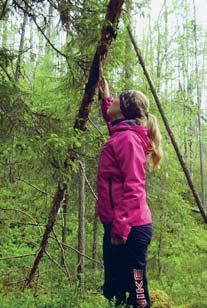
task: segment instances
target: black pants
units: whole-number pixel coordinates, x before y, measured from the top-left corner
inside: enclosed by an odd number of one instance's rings
[[[117,245],[112,245],[110,236],[111,224],[104,224],[103,250],[104,268],[104,278],[103,295],[110,300],[115,296],[116,300],[116,306],[126,303],[135,307],[150,308],[150,299],[148,291],[146,272],[146,265],[147,249],[152,237],[152,224],[149,224],[141,226],[133,226],[129,235],[126,244]],[[129,292],[129,296],[126,301],[126,292]]]

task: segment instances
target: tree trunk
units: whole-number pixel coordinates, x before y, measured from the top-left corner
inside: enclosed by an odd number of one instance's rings
[[[97,265],[98,248],[97,246],[98,242],[97,244],[98,238],[98,219],[97,210],[95,206],[94,220],[93,223],[93,241],[92,254],[92,258],[97,262],[93,262],[93,269],[95,270],[97,269]]]
[[[79,200],[79,206],[78,211],[79,209],[78,222],[78,250],[83,254],[85,254],[85,165],[84,163],[80,163],[80,181]],[[83,291],[84,287],[84,258],[82,255],[78,254],[78,263],[77,270],[78,276],[79,286]]]
[[[197,119],[198,121],[198,134],[199,152],[200,170],[201,190],[201,198],[204,205],[205,199],[204,178],[203,160],[203,156],[201,138],[201,121],[200,117],[201,109],[201,90],[199,86],[200,83],[199,80],[198,59],[198,55],[197,36],[197,26],[196,13],[195,0],[193,0],[193,4],[194,22],[193,32],[194,34],[194,50],[195,62],[196,82],[197,103],[198,107]]]
[[[198,194],[191,179],[191,177],[182,155],[180,152],[178,145],[176,141],[173,133],[170,127],[166,116],[163,109],[155,88],[148,72],[145,66],[144,60],[143,60],[140,49],[138,48],[131,31],[129,26],[128,31],[138,59],[141,66],[143,70],[145,76],[147,80],[151,91],[160,113],[166,129],[168,133],[176,153],[181,166],[185,175],[190,188],[194,197],[196,203],[199,209],[205,223],[207,223],[207,214],[206,214]]]
[[[107,13],[105,19],[104,25],[101,32],[101,39],[99,45],[98,45],[94,56],[89,75],[88,81],[85,88],[85,91],[77,117],[75,123],[74,128],[82,130],[85,130],[88,117],[95,93],[102,71],[102,66],[107,55],[109,47],[112,41],[116,36],[117,27],[123,4],[125,0],[110,0],[108,7]]]
[[[67,236],[67,218],[68,206],[69,198],[68,191],[68,187],[65,192],[63,203],[63,211],[62,213],[63,217],[62,234],[62,239],[64,254],[64,256],[62,252],[61,258],[61,262],[60,262],[62,267],[66,266],[65,265],[64,258],[66,249],[65,248],[64,244],[67,244],[67,240],[66,242]]]
[[[23,19],[21,35],[19,49],[17,60],[16,66],[15,77],[15,82],[18,82],[20,75],[21,64],[22,54],[24,46],[25,29],[26,27],[27,18],[27,14],[25,11]]]
[[[125,68],[124,66],[125,80],[126,82],[131,80],[133,73],[131,61],[130,54],[131,50],[131,46],[129,37],[127,35],[125,42]],[[127,17],[127,24],[132,24],[132,0],[128,0],[126,1]]]
[[[8,6],[8,2],[6,2],[6,6],[5,9],[3,9],[2,14],[3,15],[2,19],[4,18],[3,22],[2,31],[2,48],[7,48],[7,44],[8,32],[8,16],[9,18],[7,10]],[[4,11],[4,14],[3,12]]]
[[[47,33],[47,37],[50,41],[51,39],[51,32],[52,20],[53,8],[51,4],[49,4],[48,14],[49,18],[48,18]],[[46,43],[46,50],[45,48],[46,53],[49,51],[50,47],[49,43],[47,41]]]

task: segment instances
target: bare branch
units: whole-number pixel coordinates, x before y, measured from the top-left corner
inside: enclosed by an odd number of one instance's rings
[[[68,269],[67,266],[65,258],[65,254],[64,249],[62,244],[59,240],[54,230],[52,231],[54,235],[56,240],[58,243],[58,244],[60,247],[62,254],[63,259],[63,263],[65,270],[66,274],[67,272],[68,281],[71,282],[71,277]]]
[[[24,180],[19,177],[15,177],[16,180],[23,182],[32,187],[43,194],[48,195],[50,194],[46,192],[35,186],[29,182]]]
[[[186,179],[191,190],[196,203],[198,207],[202,217],[205,223],[207,223],[207,214],[203,206],[199,196],[192,181],[191,176],[179,148],[172,130],[171,129],[159,98],[156,90],[144,62],[144,60],[142,56],[141,51],[138,47],[131,31],[130,26],[127,27],[130,38],[138,59],[148,83],[152,94],[156,103],[164,124],[176,153],[178,159],[182,169],[186,177]]]
[[[31,254],[25,254],[16,256],[12,256],[0,258],[0,260],[14,259],[17,258],[23,258],[36,255],[37,254],[33,253]]]
[[[77,249],[67,244],[61,242],[62,245],[67,248],[70,249],[80,255],[86,258],[91,261],[95,262],[100,265],[102,266],[104,265],[100,262],[82,253]],[[49,237],[52,238],[53,240],[57,240],[52,236]]]

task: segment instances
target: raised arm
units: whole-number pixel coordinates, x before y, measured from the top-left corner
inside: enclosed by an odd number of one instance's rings
[[[100,101],[102,113],[104,119],[108,127],[109,133],[110,135],[110,123],[112,120],[112,118],[107,114],[107,110],[109,109],[113,102],[113,99],[111,95],[110,94],[108,83],[105,79],[106,78],[102,78],[99,85],[99,92],[101,100]]]
[[[107,110],[109,109],[113,102],[113,98],[111,96],[106,99],[101,99],[101,108],[103,117],[108,127],[109,126],[110,128],[110,123],[112,120],[112,118],[107,114]]]

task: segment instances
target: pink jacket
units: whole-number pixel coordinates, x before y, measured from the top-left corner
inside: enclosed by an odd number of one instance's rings
[[[137,226],[152,223],[152,215],[147,203],[145,186],[146,176],[146,159],[151,143],[148,133],[147,127],[142,125],[135,125],[135,120],[125,120],[113,126],[111,124],[112,119],[105,113],[112,103],[112,97],[106,100],[102,100],[101,107],[103,116],[108,126],[110,137],[103,147],[100,154],[98,170],[97,187],[98,198],[97,205],[98,215],[102,223],[112,223],[111,236],[116,237],[120,237],[126,241],[132,226]]]

